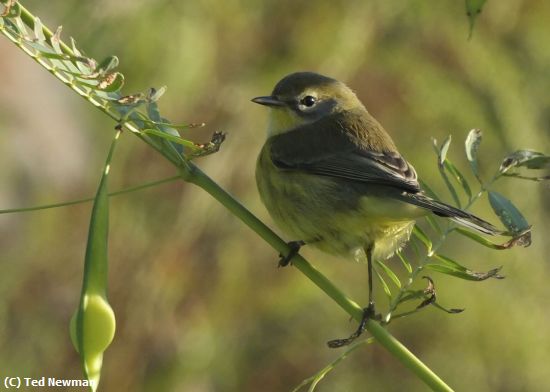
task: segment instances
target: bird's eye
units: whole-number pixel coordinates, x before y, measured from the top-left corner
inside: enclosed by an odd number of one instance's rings
[[[308,95],[309,96],[305,96],[300,102],[301,104],[307,107],[312,107],[316,102],[316,98]]]

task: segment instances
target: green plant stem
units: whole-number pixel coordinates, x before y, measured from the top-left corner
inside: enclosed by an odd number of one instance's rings
[[[259,235],[276,250],[283,254],[287,254],[290,250],[285,241],[271,230],[249,211],[197,167],[191,164],[192,170],[185,171],[181,174],[183,179],[200,187],[211,195]],[[376,340],[431,388],[436,391],[452,391],[452,389],[402,344],[377,322],[373,320],[369,320],[366,325],[366,329],[374,336]],[[356,320],[361,321],[363,314],[361,307],[344,294],[329,280],[316,269],[305,259],[298,254],[291,259],[292,265],[298,269]]]
[[[121,122],[107,107],[88,95],[82,93],[72,85],[64,82],[69,87],[100,110],[129,130],[159,152],[167,159],[179,168],[183,179],[200,187],[211,195],[254,231],[275,249],[283,254],[288,254],[290,249],[285,242],[235,199],[191,162],[182,160],[180,156],[175,156],[160,148],[142,136],[139,129],[133,124],[129,122]],[[435,391],[453,391],[439,377],[376,321],[369,320],[366,325],[367,330],[374,336],[377,341],[431,388]],[[345,295],[331,282],[300,255],[296,255],[292,260],[293,265],[329,296],[357,321],[362,319],[362,310],[360,306]],[[28,27],[34,27],[34,16],[21,5],[21,18]],[[63,81],[61,77],[20,45],[18,45],[21,49],[58,78]],[[62,50],[68,54],[75,55],[68,46],[61,43]],[[44,27],[44,32],[47,38],[52,36],[51,31]],[[17,44],[10,36],[6,34],[13,42]]]
[[[0,210],[0,214],[12,213],[27,212],[60,207],[67,206],[89,202],[95,200],[95,197],[91,197],[64,202],[56,203],[44,205],[29,207],[6,209]],[[171,177],[135,186],[109,193],[108,196],[110,197],[132,192],[140,190],[170,182],[181,179],[181,175],[177,175]]]

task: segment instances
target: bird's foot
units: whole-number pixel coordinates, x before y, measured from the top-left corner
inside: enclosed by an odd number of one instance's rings
[[[297,255],[301,247],[305,245],[305,243],[302,239],[298,241],[291,241],[286,244],[290,247],[290,249],[289,253],[285,256],[284,257],[281,253],[279,256],[280,256],[279,264],[278,262],[278,267],[286,267],[294,256]]]
[[[345,346],[351,343],[361,335],[364,331],[366,327],[368,320],[373,319],[375,320],[380,319],[380,315],[375,313],[375,309],[374,302],[370,302],[368,306],[363,309],[363,315],[361,321],[357,330],[347,338],[341,339],[336,339],[328,341],[327,344],[329,348],[337,348]]]

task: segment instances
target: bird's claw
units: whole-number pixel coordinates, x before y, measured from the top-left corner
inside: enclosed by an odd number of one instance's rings
[[[351,334],[348,338],[331,340],[327,342],[328,348],[337,348],[345,346],[351,343],[361,335],[364,331],[366,327],[368,320],[381,320],[381,314],[376,314],[375,309],[374,303],[370,301],[369,306],[363,309],[363,315],[359,326],[355,332]]]
[[[278,267],[286,267],[290,262],[293,257],[297,255],[300,249],[304,244],[305,246],[305,242],[301,240],[297,241],[291,241],[286,244],[290,247],[290,249],[289,253],[285,256],[281,254],[279,255],[280,257],[279,264],[278,262]]]

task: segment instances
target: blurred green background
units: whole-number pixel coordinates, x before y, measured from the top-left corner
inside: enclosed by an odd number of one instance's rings
[[[454,137],[448,157],[468,173],[462,142],[471,128],[484,129],[480,169],[487,179],[505,155],[521,147],[550,153],[550,2],[531,0],[487,1],[470,42],[463,1],[318,1],[314,2],[233,0],[173,1],[49,1],[29,0],[22,3],[52,28],[60,25],[93,57],[119,56],[128,94],[167,84],[168,91],[159,104],[164,115],[175,123],[206,122],[208,126],[185,134],[198,142],[207,140],[215,129],[229,134],[219,153],[198,161],[198,165],[266,222],[273,226],[258,198],[254,180],[254,163],[265,136],[266,110],[249,102],[251,97],[267,94],[282,76],[298,70],[313,70],[346,81],[393,137],[404,156],[413,163],[422,177],[448,201],[452,201],[439,176],[430,138]],[[356,327],[344,312],[294,268],[277,269],[277,253],[200,189],[179,182],[111,199],[109,299],[117,315],[117,335],[105,355],[100,391],[287,391],[337,357],[339,352],[326,348],[326,340],[347,335]],[[479,271],[502,265],[506,280],[468,282],[433,273],[441,305],[467,308],[463,314],[449,315],[432,308],[390,325],[390,331],[458,391],[541,391],[550,377],[550,309],[549,230],[550,185],[510,179],[499,182],[496,187],[520,208],[533,226],[533,246],[500,252],[488,250],[462,238],[452,237],[443,252]],[[68,337],[68,322],[79,298],[90,203],[45,211],[0,215],[0,376],[81,378],[79,361]],[[0,52],[0,208],[22,207],[93,196],[113,130],[113,122],[82,100],[2,37]],[[372,344],[353,353],[317,387],[319,391],[423,391],[428,389],[381,347]],[[110,186],[114,190],[175,174],[173,167],[136,138],[125,133],[114,159]],[[364,305],[367,295],[365,265],[336,260],[306,247],[302,253],[352,298]],[[473,212],[496,223],[486,199],[476,205]],[[385,303],[383,291],[377,286],[378,302]]]

